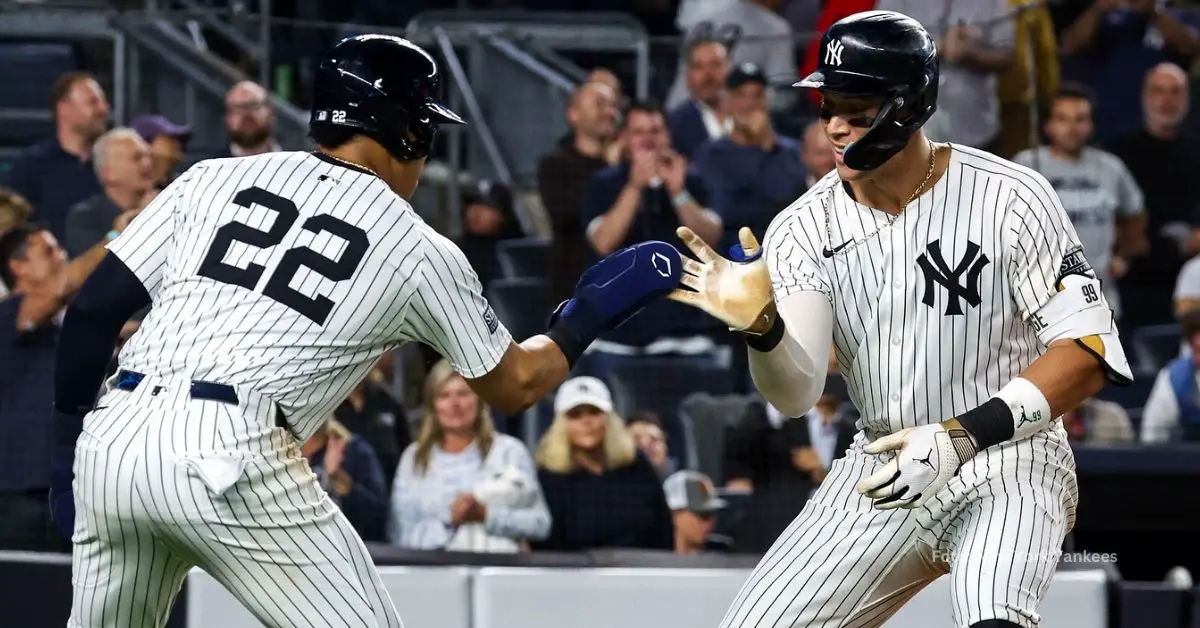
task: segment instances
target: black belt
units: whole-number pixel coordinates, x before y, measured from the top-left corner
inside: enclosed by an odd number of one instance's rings
[[[198,380],[192,380],[189,393],[192,399],[218,401],[238,405],[240,400],[234,387],[228,385]],[[121,390],[130,391],[136,390],[146,376],[142,373],[121,369],[117,374],[116,388]],[[277,405],[276,426],[289,429],[282,411]]]

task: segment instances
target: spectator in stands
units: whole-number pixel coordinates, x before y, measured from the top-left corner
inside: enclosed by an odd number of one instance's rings
[[[1177,318],[1181,318],[1184,313],[1193,309],[1200,309],[1200,255],[1192,258],[1185,263],[1180,271],[1175,285],[1174,296],[1174,313]]]
[[[1146,248],[1144,203],[1142,191],[1122,161],[1115,155],[1087,145],[1093,134],[1091,91],[1082,85],[1066,83],[1050,103],[1043,128],[1049,144],[1017,154],[1013,161],[1041,172],[1056,191],[1084,247],[1085,254],[1101,282],[1111,306],[1118,317],[1121,311],[1119,294],[1112,282],[1121,278],[1128,267],[1126,260],[1143,254]]]
[[[1118,404],[1093,398],[1085,401],[1063,415],[1062,420],[1070,441],[1091,444],[1121,444],[1136,441],[1132,423],[1126,410]]]
[[[365,542],[385,542],[388,495],[385,489],[384,472],[374,451],[366,440],[353,434],[335,419],[329,419],[302,445],[301,453],[308,461],[310,467],[323,487]]]
[[[444,359],[430,370],[425,383],[421,429],[416,441],[404,451],[397,471],[392,493],[391,544],[410,549],[440,549],[452,544],[459,528],[465,524],[483,523],[492,551],[516,552],[521,542],[545,539],[551,525],[549,512],[538,488],[533,462],[524,444],[512,437],[495,431],[489,409]],[[488,504],[476,498],[475,492],[483,483],[498,474],[520,474],[536,492],[532,501],[521,507]]]
[[[581,218],[581,208],[587,183],[594,173],[610,165],[605,156],[606,149],[614,143],[617,122],[616,95],[610,87],[597,82],[580,85],[572,95],[565,115],[573,132],[561,140],[555,149],[541,158],[537,171],[539,195],[550,219],[552,230],[550,249],[550,280],[553,299],[558,302],[569,297],[589,258],[584,224]]]
[[[27,200],[14,190],[8,188],[0,187],[0,236],[14,227],[27,223],[31,218],[34,211]]]
[[[722,235],[720,216],[706,206],[707,191],[698,175],[689,170],[686,160],[670,148],[670,139],[661,109],[651,102],[631,105],[623,120],[622,134],[627,137],[625,162],[593,174],[583,197],[582,222],[595,259],[627,246],[650,239],[677,242],[676,231],[680,225],[688,226],[707,242],[715,245]],[[691,355],[701,360],[719,361],[717,343],[710,337],[714,326],[710,320],[695,316],[695,310],[664,298],[650,305],[593,344],[587,358],[587,369],[597,376],[604,376],[622,363],[640,355],[665,354]]]
[[[524,234],[515,212],[512,192],[501,182],[484,179],[465,191],[462,199],[464,232],[456,242],[476,272],[485,290],[492,281],[503,277],[496,246],[503,240],[523,237]]]
[[[1182,336],[1191,351],[1178,357],[1166,365],[1157,375],[1143,410],[1141,430],[1141,442],[1157,444],[1180,441],[1187,442],[1200,442],[1200,380],[1197,376],[1200,365],[1200,310],[1192,309],[1182,315],[1180,321]]]
[[[651,411],[640,411],[633,415],[627,422],[626,427],[638,448],[651,464],[660,478],[664,479],[674,471],[675,463],[668,455],[668,447],[667,438],[664,432],[661,420],[657,414]]]
[[[738,242],[737,231],[747,225],[761,241],[765,240],[765,230],[776,214],[799,196],[805,189],[805,175],[796,141],[776,134],[769,113],[767,78],[755,64],[745,63],[733,68],[727,78],[728,110],[733,126],[729,136],[710,141],[697,150],[695,166],[708,188],[710,205],[721,217],[724,228],[724,235],[719,250],[725,251]]]
[[[390,493],[401,454],[412,442],[406,414],[403,407],[383,386],[383,377],[378,369],[373,369],[369,375],[357,386],[350,393],[334,412],[334,418],[353,433],[368,443],[374,452],[384,473],[385,490]]]
[[[92,163],[102,184],[102,191],[72,207],[67,218],[64,245],[70,258],[76,257],[93,246],[111,230],[114,219],[121,214],[129,212],[136,216],[156,195],[153,165],[149,147],[137,132],[128,128],[116,128],[105,133],[94,143]]]
[[[50,454],[52,447],[49,409],[52,403],[55,354],[59,327],[65,307],[106,253],[103,242],[69,263],[53,234],[44,227],[26,224],[10,228],[0,239],[0,279],[11,295],[0,302],[0,441],[6,450],[0,458],[0,511],[5,515],[0,530],[0,548],[38,551],[70,551],[70,543],[64,541],[50,521],[48,502]],[[119,219],[114,228],[123,229],[125,222]]]
[[[725,137],[730,132],[733,122],[725,110],[726,79],[730,68],[727,49],[724,43],[713,39],[696,38],[685,43],[684,54],[687,65],[685,82],[689,95],[689,99],[674,108],[667,114],[667,123],[674,149],[686,158],[691,159],[699,147],[709,140]]]
[[[1097,96],[1095,118],[1098,138],[1105,141],[1136,130],[1138,121],[1144,114],[1145,98],[1139,101],[1138,94],[1129,87],[1141,82],[1151,69],[1164,62],[1173,62],[1186,67],[1200,45],[1194,13],[1167,8],[1158,0],[1095,0],[1062,34],[1062,50],[1064,54],[1078,56]]]
[[[1130,261],[1128,272],[1119,285],[1123,302],[1140,304],[1124,312],[1122,325],[1132,327],[1173,322],[1172,298],[1175,281],[1185,260],[1200,250],[1193,226],[1200,197],[1200,187],[1193,182],[1200,169],[1200,142],[1184,134],[1182,126],[1189,109],[1188,78],[1182,69],[1170,63],[1161,63],[1145,76],[1142,93],[1144,128],[1115,139],[1107,148],[1123,161],[1145,196],[1147,254]]]
[[[704,32],[736,31],[738,35],[730,50],[732,64],[753,63],[762,68],[771,84],[791,85],[797,78],[795,38],[790,25],[778,13],[782,0],[737,0],[727,3],[713,3],[698,10],[690,10],[688,4],[703,4],[698,0],[681,3],[677,25],[682,32],[689,33],[697,30]],[[682,58],[674,82],[667,99],[666,106],[672,109],[684,103],[689,98],[685,82],[686,70]]]
[[[952,2],[931,2],[927,0],[879,0],[876,9],[901,12],[921,22],[937,40],[937,49],[941,62],[941,78],[937,111],[924,128],[933,141],[948,141],[993,151],[999,138],[1000,122],[999,99],[997,91],[997,75],[1008,71],[1014,63],[1014,26],[1007,0],[956,0]]]
[[[842,402],[845,398],[845,383],[835,371],[830,371],[825,391],[815,407],[804,417],[788,418],[759,398],[750,403],[735,425],[727,431],[725,458],[725,485],[727,489],[751,492],[745,514],[733,534],[737,551],[755,553],[766,551],[778,536],[791,522],[837,458],[843,457],[856,431]]]
[[[1039,142],[1035,114],[1049,104],[1050,99],[1058,92],[1060,81],[1059,47],[1051,12],[1046,3],[1023,0],[1008,0],[1009,9],[1014,13],[1014,61],[1011,67],[998,75],[998,95],[1000,106],[1000,132],[997,144],[997,154],[1008,159],[1023,150],[1037,146]]]
[[[549,538],[533,547],[551,550],[573,551],[610,547],[670,550],[673,546],[673,529],[661,482],[652,465],[638,450],[630,435],[614,412],[611,394],[601,380],[584,376],[569,379],[560,386],[554,401],[555,419],[539,444],[536,455],[541,483],[553,521]]]
[[[835,159],[832,146],[818,119],[805,126],[800,145],[800,160],[805,172],[805,189],[812,187],[818,181],[835,168]]]
[[[91,74],[84,72],[71,72],[58,77],[51,89],[51,103],[55,124],[55,135],[27,149],[12,163],[8,184],[33,206],[36,219],[45,224],[56,239],[64,239],[68,211],[74,204],[91,197],[102,189],[91,163],[93,144],[108,128],[109,105],[103,90]]]
[[[615,106],[619,108],[623,105],[624,96],[623,87],[618,77],[610,70],[606,68],[594,68],[587,76],[583,84],[592,83],[599,83],[607,86],[612,90]]]
[[[250,81],[241,81],[233,86],[226,94],[224,122],[229,140],[229,145],[211,156],[216,158],[229,157],[240,157],[275,152],[282,150],[275,137],[275,112],[268,91],[262,86]]]
[[[158,115],[145,115],[134,118],[128,126],[136,131],[149,146],[153,164],[153,175],[156,186],[160,189],[164,188],[179,174],[178,169],[183,160],[185,148],[192,135],[191,126],[175,124],[165,117]]]
[[[32,216],[32,208],[24,198],[11,189],[0,187],[0,236],[16,226],[26,224]],[[9,293],[6,287],[0,281],[0,300],[6,298]]]
[[[674,473],[666,479],[663,485],[667,505],[671,512],[674,529],[674,553],[686,555],[697,554],[712,547],[710,540],[718,513],[726,508],[726,501],[718,496],[710,477],[697,471],[684,470]]]

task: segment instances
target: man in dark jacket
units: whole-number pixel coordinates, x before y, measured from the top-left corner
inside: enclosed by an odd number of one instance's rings
[[[617,96],[610,87],[598,82],[589,82],[578,87],[572,96],[566,114],[573,132],[559,143],[558,147],[541,158],[537,173],[539,194],[550,219],[553,231],[549,259],[552,294],[555,303],[569,297],[589,258],[589,250],[580,216],[584,192],[591,175],[610,164],[606,157],[615,138],[617,111]]]

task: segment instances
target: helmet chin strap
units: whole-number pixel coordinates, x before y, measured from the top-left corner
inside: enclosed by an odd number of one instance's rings
[[[849,144],[843,152],[843,161],[850,168],[860,171],[867,171],[876,169],[901,150],[919,126],[907,127],[895,119],[899,109],[904,105],[904,98],[897,96],[886,99],[875,118],[874,122],[868,131],[858,140]]]

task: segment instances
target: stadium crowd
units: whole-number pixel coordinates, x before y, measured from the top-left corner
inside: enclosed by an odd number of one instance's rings
[[[682,224],[724,250],[744,224],[761,237],[774,215],[833,169],[833,155],[813,112],[800,123],[773,107],[775,94],[816,62],[814,46],[793,46],[793,32],[819,31],[839,17],[868,8],[891,8],[917,17],[937,36],[944,69],[938,113],[927,129],[932,139],[987,149],[1043,173],[1055,188],[1104,284],[1147,393],[1122,402],[1094,398],[1062,418],[1075,441],[1093,443],[1200,441],[1200,221],[1199,142],[1190,132],[1190,70],[1200,43],[1198,15],[1151,0],[1097,0],[1056,24],[1046,6],[1007,0],[828,0],[685,2],[678,17],[685,36],[675,83],[659,103],[630,100],[618,75],[599,67],[573,93],[564,114],[571,130],[539,161],[536,191],[553,227],[541,273],[554,303],[567,296],[583,268],[613,250],[647,239],[672,240]],[[670,550],[762,552],[793,517],[854,434],[855,411],[835,367],[819,404],[803,417],[787,417],[754,396],[742,350],[729,332],[696,310],[663,299],[595,343],[573,377],[556,392],[531,447],[519,439],[520,418],[494,415],[444,362],[427,352],[400,376],[401,353],[388,354],[301,451],[364,539],[414,549],[507,552],[621,547]],[[23,152],[7,173],[0,199],[0,441],[6,444],[0,460],[0,548],[66,550],[48,518],[49,413],[57,327],[71,298],[104,254],[105,247],[184,167],[191,126],[150,112],[112,129],[107,93],[93,75],[81,70],[60,76],[49,96],[56,132]],[[516,192],[497,181],[480,181],[462,198],[464,232],[456,236],[486,288],[511,274],[498,251],[504,241],[525,238],[513,208]],[[265,87],[245,81],[230,89],[224,102],[228,145],[211,159],[285,150],[275,139],[273,108]],[[672,387],[672,394],[622,417],[614,392],[630,387]],[[666,363],[708,376],[675,383]],[[715,447],[697,442],[717,424]],[[718,517],[737,497],[737,517]],[[121,336],[138,332],[137,316]]]

